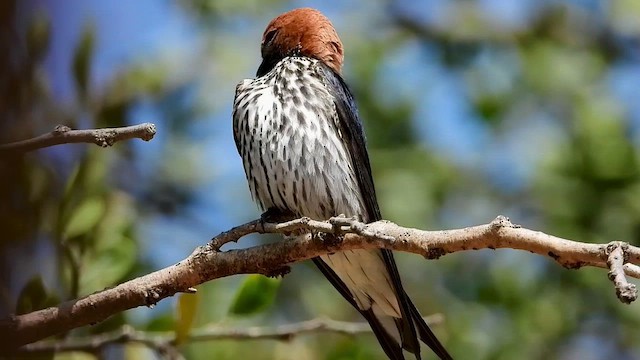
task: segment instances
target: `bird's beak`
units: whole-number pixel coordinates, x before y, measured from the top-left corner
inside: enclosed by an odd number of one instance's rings
[[[263,58],[263,60],[259,67],[257,71],[256,76],[260,77],[266,75],[275,65],[274,61],[267,58]]]

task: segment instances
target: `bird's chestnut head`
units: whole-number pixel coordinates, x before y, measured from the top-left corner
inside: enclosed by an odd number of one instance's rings
[[[336,72],[340,73],[343,61],[343,46],[330,20],[317,10],[309,8],[298,8],[280,15],[272,20],[268,25],[262,37],[261,50],[263,60],[258,70],[258,76],[262,76],[268,72],[282,59],[289,56],[304,56],[320,60]]]

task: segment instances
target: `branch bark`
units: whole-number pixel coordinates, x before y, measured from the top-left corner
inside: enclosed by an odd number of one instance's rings
[[[137,138],[147,141],[151,140],[156,133],[156,128],[154,124],[150,123],[144,123],[142,124],[124,127],[81,130],[73,130],[66,126],[62,125],[56,126],[54,130],[46,134],[30,139],[0,145],[0,154],[17,153],[22,153],[61,144],[78,143],[92,143],[104,147],[110,146],[119,141]]]
[[[0,320],[0,339],[6,343],[2,348],[3,352],[12,351],[20,346],[85,325],[97,323],[117,313],[139,306],[152,306],[161,300],[180,292],[192,292],[192,287],[211,280],[232,275],[256,273],[266,275],[283,274],[289,264],[309,259],[321,255],[342,250],[384,248],[418,254],[428,259],[436,259],[446,254],[467,250],[507,248],[524,250],[549,257],[568,269],[575,269],[585,266],[607,268],[610,253],[607,249],[608,244],[592,244],[573,241],[522,228],[512,224],[505,216],[499,216],[489,224],[453,230],[429,231],[402,227],[385,220],[370,224],[363,224],[351,219],[337,218],[324,222],[303,218],[281,223],[264,223],[260,220],[255,220],[222,233],[212,239],[209,244],[196,248],[192,254],[177,264],[99,292],[49,308]],[[219,247],[252,233],[289,233],[302,230],[315,234],[320,233],[340,234],[340,241],[323,241],[320,236],[305,235],[284,241],[242,249],[221,252]],[[617,276],[639,277],[640,248],[626,244],[621,247],[624,266]],[[628,299],[634,300],[636,295],[634,288],[631,295]],[[626,284],[619,277],[615,283]]]

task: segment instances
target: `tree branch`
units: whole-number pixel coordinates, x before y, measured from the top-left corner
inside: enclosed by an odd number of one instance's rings
[[[152,139],[156,133],[156,128],[154,124],[150,123],[144,123],[142,124],[124,127],[81,130],[73,130],[64,125],[57,125],[54,130],[46,134],[30,139],[0,145],[0,154],[15,153],[22,153],[56,145],[72,143],[93,143],[102,147],[107,147],[112,145],[118,141],[139,138],[143,140],[148,141]]]
[[[401,227],[385,220],[370,224],[363,224],[351,219],[334,219],[324,222],[304,218],[282,223],[264,223],[260,220],[255,220],[222,233],[212,239],[209,244],[196,248],[192,254],[177,264],[99,292],[49,308],[0,320],[0,338],[8,344],[2,347],[5,352],[31,342],[78,327],[99,322],[114,314],[139,306],[151,306],[163,299],[179,292],[191,292],[190,288],[210,280],[237,274],[255,273],[269,275],[282,270],[286,265],[340,250],[384,248],[418,254],[428,259],[436,259],[446,254],[466,250],[507,248],[524,250],[551,258],[566,268],[575,269],[585,266],[608,268],[607,244],[581,243],[522,228],[512,224],[505,216],[499,216],[489,224],[453,230],[429,231]],[[319,233],[343,234],[338,241],[323,242],[318,236],[305,235],[284,241],[249,248],[220,252],[220,246],[252,233],[290,233],[295,230]],[[626,244],[622,249],[624,262],[623,270],[627,276],[638,276],[638,267],[629,264],[640,265],[640,248]],[[635,299],[636,293],[632,292],[631,300]]]
[[[219,340],[272,340],[287,341],[297,336],[313,333],[337,333],[352,336],[372,332],[370,325],[364,322],[351,322],[339,321],[326,318],[317,318],[311,320],[271,327],[246,327],[234,328],[218,326],[207,326],[200,329],[194,329],[184,342],[189,343]],[[64,340],[48,340],[26,345],[20,349],[20,353],[31,353],[74,351],[86,351],[93,352],[107,345],[120,343],[135,342],[144,344],[151,348],[177,347],[175,332],[148,332],[136,330],[130,326],[126,325],[115,331],[91,336],[72,338],[68,338]],[[431,326],[441,324],[444,320],[443,314],[434,314],[423,318]]]

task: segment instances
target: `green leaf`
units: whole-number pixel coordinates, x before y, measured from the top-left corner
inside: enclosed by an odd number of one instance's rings
[[[109,246],[103,246],[97,251],[92,251],[84,256],[80,284],[80,292],[85,293],[90,292],[103,287],[112,286],[122,279],[132,269],[136,262],[137,250],[135,241],[131,238],[122,234],[113,234]]]
[[[104,214],[105,210],[104,200],[98,197],[93,197],[85,200],[73,210],[64,232],[65,237],[70,238],[87,233],[91,229],[96,226]]]
[[[182,344],[188,338],[198,307],[200,297],[198,292],[194,294],[184,293],[178,297],[177,312],[177,320],[175,328],[176,337],[175,342],[176,346]]]
[[[281,281],[280,279],[266,277],[262,275],[253,274],[247,276],[236,295],[230,310],[232,314],[241,315],[249,315],[261,312],[267,309],[273,303]]]
[[[29,280],[21,291],[17,301],[16,312],[18,314],[23,314],[44,308],[48,298],[46,289],[42,281],[42,278],[38,275]]]
[[[78,93],[82,98],[86,98],[90,74],[92,55],[93,57],[95,31],[93,26],[87,25],[84,29],[78,44],[75,50],[72,67]]]

